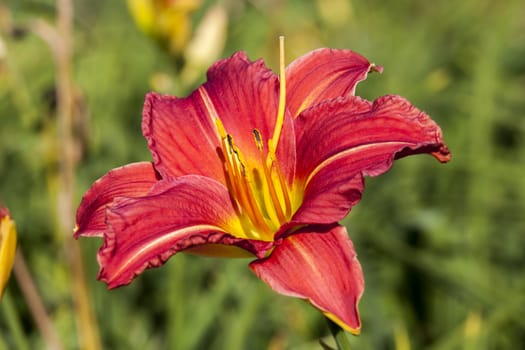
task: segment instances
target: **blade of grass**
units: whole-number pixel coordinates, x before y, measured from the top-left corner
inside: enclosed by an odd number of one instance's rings
[[[17,313],[13,298],[10,294],[10,290],[6,289],[3,296],[2,303],[0,303],[0,309],[2,309],[8,328],[9,329],[13,339],[15,347],[20,350],[30,350],[29,344],[26,338],[22,328],[23,328]]]

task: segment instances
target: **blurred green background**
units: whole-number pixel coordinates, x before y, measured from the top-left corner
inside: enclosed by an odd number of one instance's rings
[[[72,72],[75,119],[74,123],[75,192],[70,194],[75,208],[91,183],[110,169],[134,161],[151,159],[140,129],[143,95],[150,89],[184,96],[203,81],[208,64],[242,49],[253,59],[261,57],[275,70],[278,58],[278,35],[286,35],[287,62],[317,47],[351,48],[385,68],[383,75],[373,74],[358,86],[357,94],[371,100],[388,93],[403,95],[434,118],[440,125],[454,158],[445,166],[425,155],[398,160],[390,173],[368,180],[363,199],[345,221],[365,272],[366,288],[360,307],[363,325],[361,335],[350,339],[354,349],[525,349],[525,130],[525,7],[522,0],[356,1],[288,1],[270,0],[180,1],[175,16],[176,30],[167,44],[160,31],[145,22],[145,11],[138,17],[143,30],[138,29],[125,1],[75,0],[74,4]],[[8,0],[0,3],[0,197],[18,224],[19,244],[48,317],[44,319],[44,328],[38,326],[18,281],[13,275],[0,306],[0,349],[45,349],[49,343],[43,333],[55,332],[63,349],[96,349],[97,341],[86,341],[86,323],[98,330],[101,349],[320,349],[318,339],[329,335],[322,314],[303,302],[274,294],[247,269],[248,260],[219,260],[178,254],[162,268],[147,271],[129,286],[108,292],[104,284],[96,281],[98,239],[80,239],[88,294],[94,309],[94,321],[82,321],[75,309],[80,294],[71,286],[78,282],[69,266],[70,232],[60,233],[60,211],[56,205],[60,187],[60,147],[64,146],[57,129],[56,66],[49,44],[39,36],[38,23],[55,23],[57,8],[52,0]]]

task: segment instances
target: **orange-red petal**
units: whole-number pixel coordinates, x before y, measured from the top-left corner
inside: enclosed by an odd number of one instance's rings
[[[244,52],[238,52],[231,57],[217,62],[208,70],[207,81],[186,98],[180,98],[149,93],[146,99],[143,115],[142,130],[152,154],[156,168],[163,177],[197,174],[210,177],[226,184],[221,158],[217,151],[221,146],[221,140],[215,120],[219,118],[226,132],[232,136],[234,142],[248,162],[260,161],[260,153],[254,134],[255,128],[260,134],[265,155],[268,151],[267,142],[272,136],[276,122],[279,100],[279,81],[277,76],[265,66],[262,60],[251,62]],[[295,142],[292,119],[289,113],[285,113],[284,123],[278,144],[277,155],[284,177],[290,181],[294,171],[295,159]]]
[[[296,119],[296,129],[298,130],[297,175],[296,183],[304,192],[303,202],[292,220],[295,224],[316,223],[328,223],[340,221],[359,200],[364,187],[363,176],[377,176],[390,169],[394,159],[417,153],[429,153],[442,162],[450,160],[450,154],[443,140],[439,126],[426,115],[400,96],[383,96],[372,103],[357,97],[340,98],[316,106],[306,111]]]
[[[206,95],[209,99],[217,115],[221,120],[226,130],[233,138],[235,142],[245,155],[258,159],[259,153],[254,137],[253,130],[257,129],[261,135],[263,140],[267,140],[271,137],[277,114],[279,99],[279,85],[278,78],[272,71],[267,68],[262,60],[250,61],[244,52],[237,52],[230,58],[216,62],[209,70],[207,76],[207,82],[197,90]]]
[[[267,68],[262,60],[250,61],[244,52],[237,52],[230,58],[216,62],[209,70],[207,76],[207,82],[196,91],[208,102],[208,107],[222,122],[227,133],[231,135],[235,143],[247,159],[260,161],[260,151],[254,136],[254,128],[259,132],[265,155],[268,151],[267,143],[273,135],[278,112],[279,98],[279,79],[271,70]],[[284,177],[291,181],[294,172],[295,158],[295,141],[292,118],[290,114],[286,111],[276,153]]]
[[[179,98],[172,96],[149,93],[146,97],[143,111],[142,132],[148,143],[156,170],[164,177],[173,177],[191,174],[201,175],[214,178],[224,183],[224,177],[222,164],[217,154],[217,149],[220,145],[220,139],[217,133],[215,124],[210,112],[203,103],[198,93],[195,92],[187,98]]]
[[[206,177],[195,175],[188,175],[181,177],[159,181],[147,195],[139,198],[117,198],[107,211],[107,228],[104,235],[104,243],[99,251],[98,258],[100,269],[98,278],[107,283],[110,288],[130,283],[134,277],[142,272],[147,268],[160,266],[171,256],[180,251],[200,245],[213,244],[233,245],[244,249],[257,256],[262,256],[273,243],[253,241],[233,236],[228,230],[237,228],[236,215],[227,189],[217,181]]]
[[[135,197],[141,196],[147,193],[158,180],[160,178],[156,172],[151,162],[140,162],[129,164],[112,170],[96,181],[84,195],[77,211],[76,218],[75,237],[84,236],[101,236],[105,230],[105,211],[107,206],[113,202],[114,198],[118,196]]]
[[[299,115],[302,111],[323,101],[341,96],[354,95],[356,85],[367,77],[368,72],[372,70],[382,72],[382,67],[373,65],[364,57],[350,50],[343,50],[323,48],[308,53],[292,62],[286,69],[287,81],[287,107],[293,116]]]
[[[331,227],[327,232],[315,232],[313,227],[307,231],[290,236],[277,246],[269,257],[251,262],[250,267],[257,276],[278,293],[289,296],[305,299],[344,329],[355,334],[359,333],[361,325],[358,312],[358,303],[364,289],[364,280],[362,270],[351,242],[344,227],[340,226]]]

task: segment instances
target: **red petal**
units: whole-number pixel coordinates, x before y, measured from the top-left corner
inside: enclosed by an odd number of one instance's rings
[[[210,99],[218,118],[222,121],[227,132],[233,136],[235,142],[243,152],[255,155],[259,154],[254,138],[253,129],[258,129],[264,140],[268,140],[271,136],[277,115],[279,99],[279,84],[277,76],[265,66],[262,60],[251,62],[243,52],[238,52],[230,58],[216,62],[209,70],[207,76],[207,81],[200,90]]]
[[[325,100],[348,95],[354,95],[357,83],[365,79],[369,71],[373,70],[381,72],[383,67],[373,65],[364,57],[352,51],[344,50],[328,49],[324,48],[313,51],[292,62],[286,69],[287,81],[287,106],[293,116],[296,116],[306,109]]]
[[[137,197],[146,194],[159,179],[158,175],[150,162],[140,162],[123,166],[112,170],[95,182],[83,197],[76,215],[76,220],[75,237],[82,236],[101,236],[105,230],[105,208],[118,196]]]
[[[285,239],[281,245],[277,246],[268,258],[257,260],[251,263],[250,267],[258,277],[270,286],[276,292],[284,295],[306,299],[314,306],[345,329],[355,334],[359,333],[360,323],[357,306],[364,289],[364,281],[362,271],[351,242],[344,227],[338,226],[325,233],[314,232],[295,234]]]
[[[220,118],[226,130],[233,138],[234,142],[248,161],[253,160],[259,161],[260,155],[254,136],[253,130],[258,129],[265,144],[273,134],[277,115],[279,99],[279,84],[277,76],[268,69],[262,61],[251,62],[244,53],[238,52],[230,58],[216,62],[208,71],[207,82],[186,98],[180,98],[151,94],[147,96],[143,116],[143,132],[153,156],[155,166],[163,177],[196,174],[214,178],[225,184],[222,163],[218,154],[221,141],[214,121]],[[288,179],[294,170],[295,152],[293,125],[290,115],[286,114],[277,152],[283,171]]]
[[[440,128],[424,113],[420,111],[403,98],[398,96],[386,96],[376,100],[373,104],[357,97],[341,99],[319,105],[305,112],[297,119],[298,145],[297,182],[305,184],[303,204],[294,217],[294,222],[301,223],[315,222],[320,223],[328,223],[340,220],[346,215],[349,209],[359,201],[364,186],[362,175],[377,176],[387,171],[392,165],[393,160],[407,155],[419,153],[429,153],[442,162],[450,160],[450,154],[443,140]]]
[[[146,97],[143,113],[142,130],[152,154],[154,162],[156,168],[163,177],[175,177],[190,174],[202,175],[214,178],[224,183],[223,169],[222,164],[217,154],[217,149],[220,145],[220,140],[217,134],[215,124],[197,92],[186,98],[179,98],[171,96],[162,96],[155,93],[149,93]]]
[[[265,253],[273,242],[260,242],[237,238],[227,233],[231,227],[235,227],[237,219],[227,189],[217,181],[201,176],[190,175],[158,182],[147,196],[139,198],[117,198],[107,212],[107,230],[104,236],[104,245],[99,249],[98,260],[101,267],[98,278],[106,282],[110,288],[130,283],[133,278],[147,268],[160,266],[172,255],[178,252],[198,245],[209,244],[235,245],[245,249],[258,256]]]
[[[278,77],[264,65],[262,60],[251,62],[243,52],[238,52],[230,58],[217,62],[209,69],[206,82],[199,90],[203,98],[208,100],[212,111],[223,123],[227,133],[231,134],[235,143],[248,159],[259,161],[260,157],[260,152],[255,141],[253,130],[257,129],[260,133],[267,153],[266,143],[273,135],[277,116],[279,100],[279,84]],[[295,158],[295,139],[292,119],[290,115],[286,113],[278,145],[277,156],[281,164],[281,169],[287,179],[294,172]]]

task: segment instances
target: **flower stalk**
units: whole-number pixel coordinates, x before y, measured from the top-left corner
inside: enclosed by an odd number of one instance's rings
[[[14,274],[32,316],[37,326],[48,349],[55,350],[62,350],[64,347],[54,327],[53,323],[46,310],[41,297],[39,293],[20,249],[16,251],[14,267]]]
[[[328,325],[330,331],[336,343],[337,347],[338,350],[351,350],[350,342],[349,341],[346,332],[339,326],[331,320],[327,318],[326,318]]]
[[[0,308],[2,311],[5,322],[15,345],[16,349],[23,350],[29,350],[30,348],[29,343],[24,333],[23,328],[22,322],[18,316],[16,308],[15,303],[12,296],[10,295],[10,291],[6,290],[3,296],[2,303]]]

